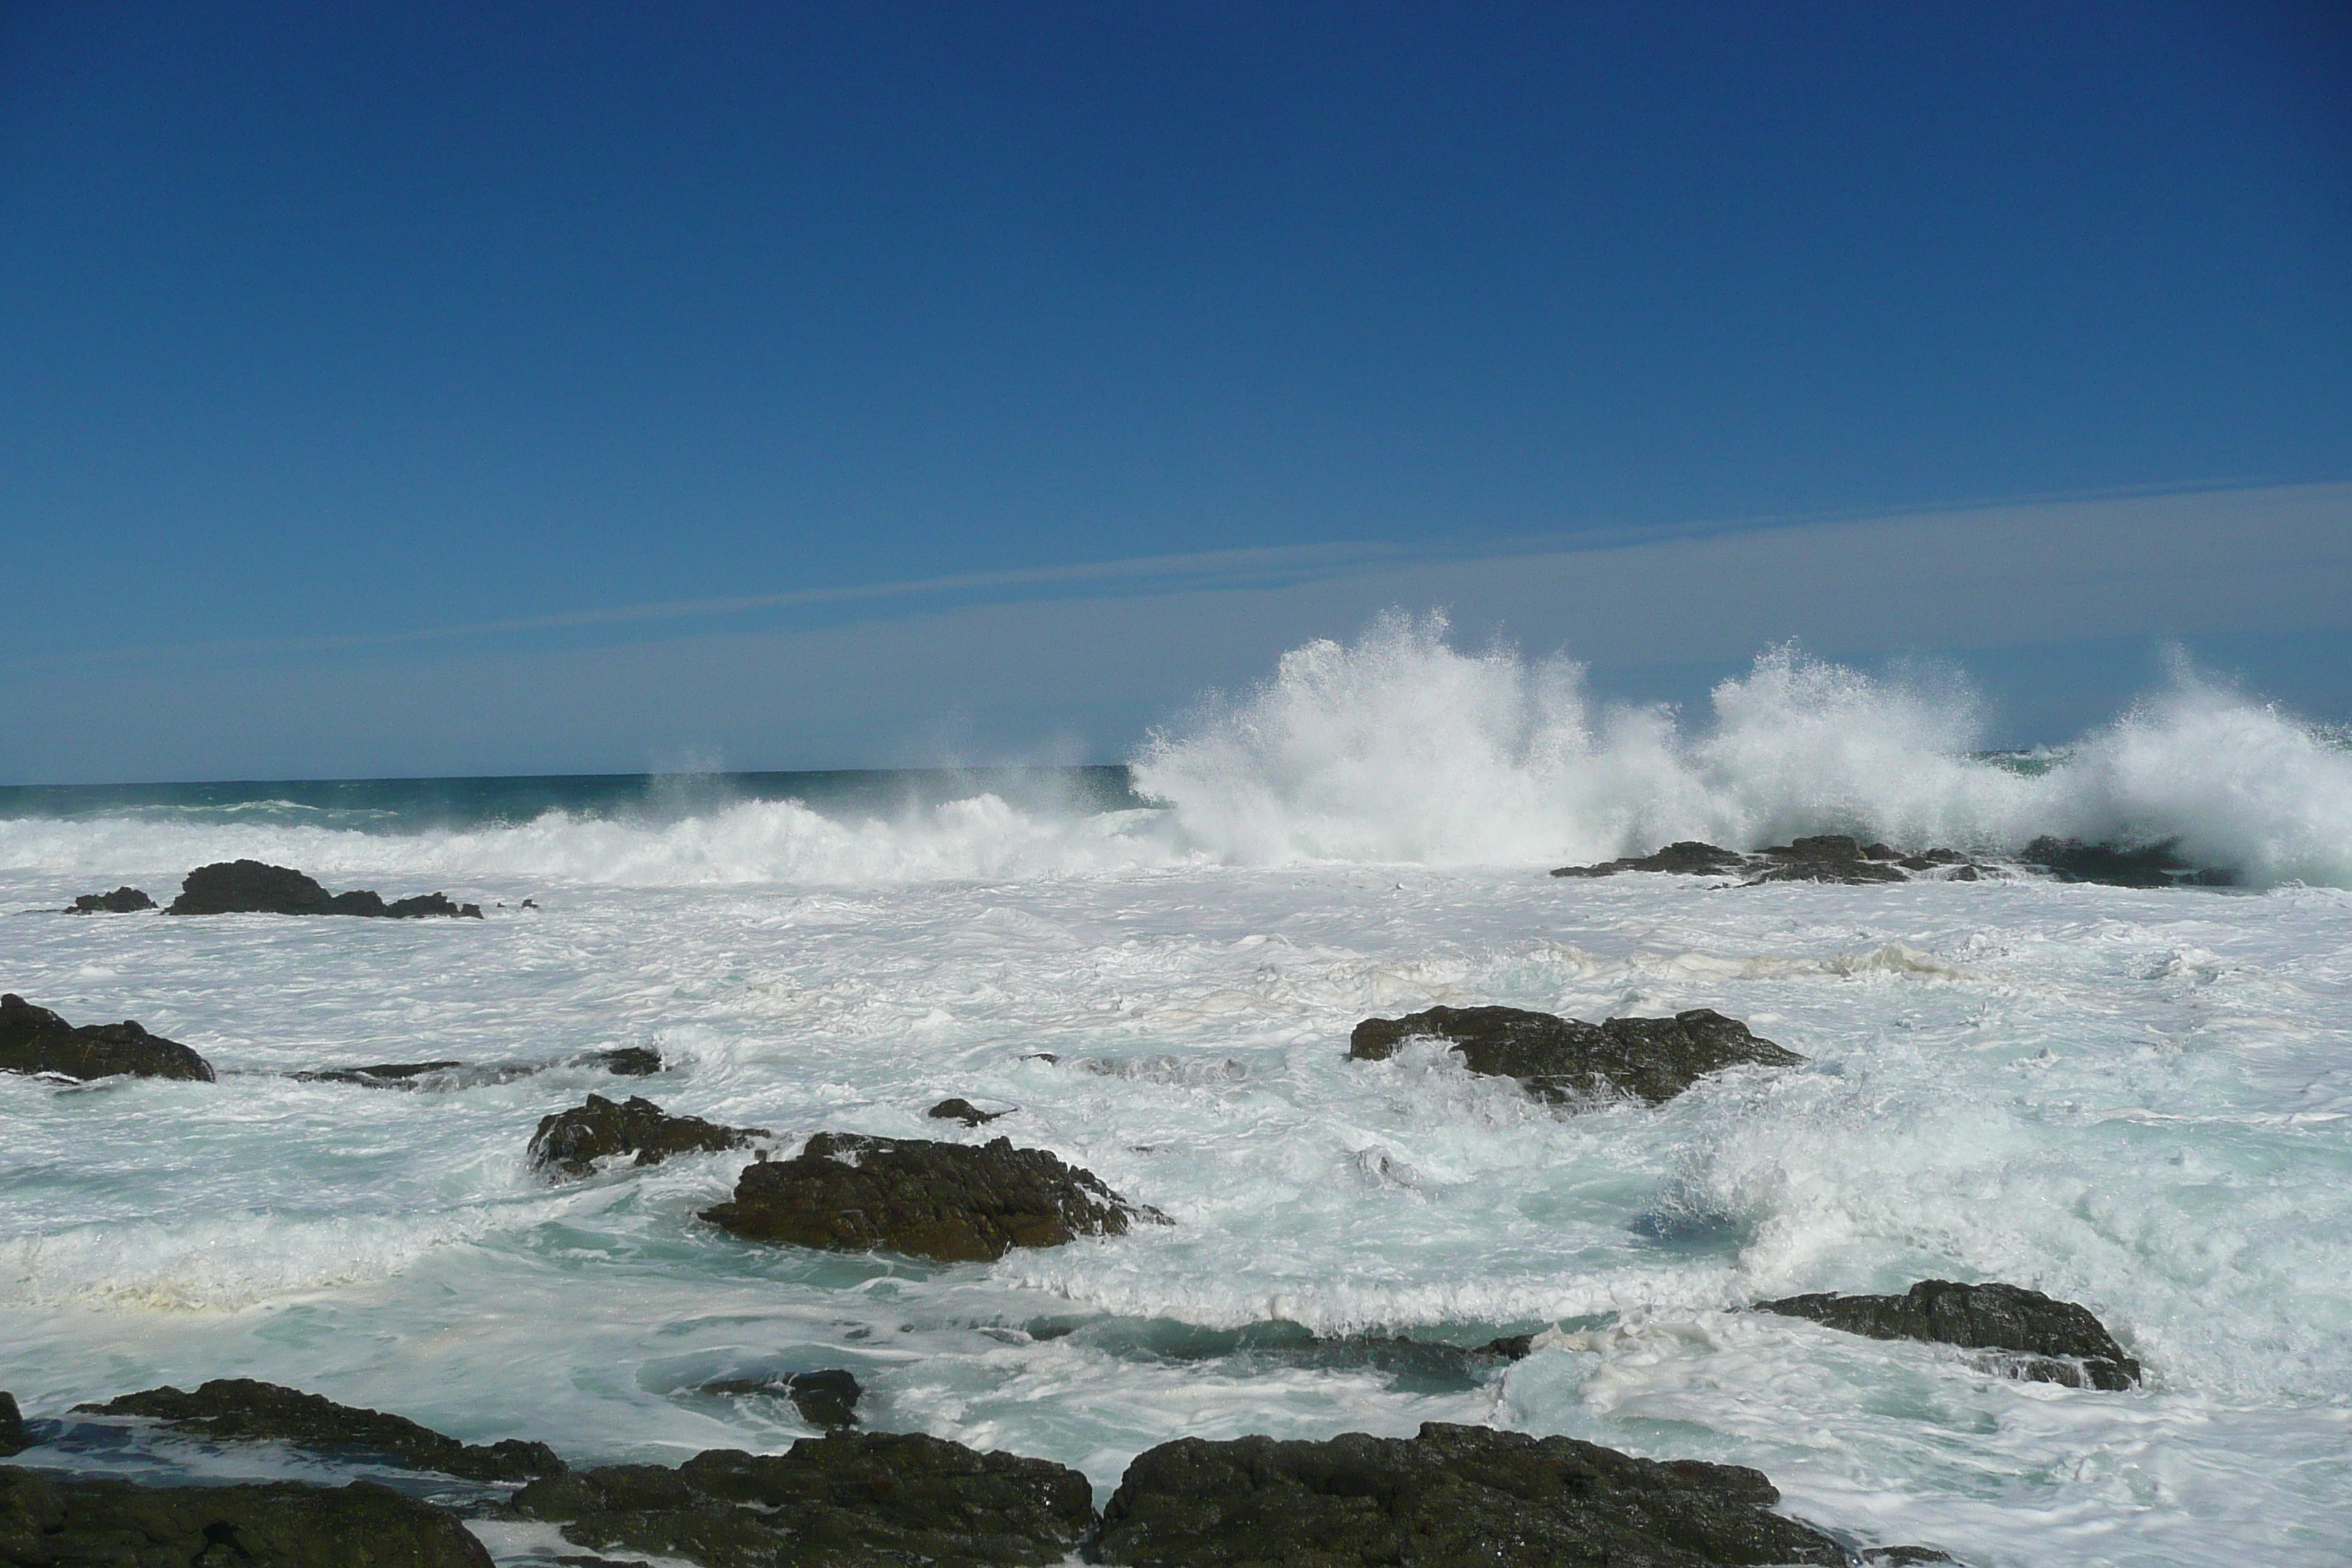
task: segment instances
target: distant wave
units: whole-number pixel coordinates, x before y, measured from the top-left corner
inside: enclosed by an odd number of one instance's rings
[[[2259,887],[2295,881],[2352,888],[2352,755],[2342,739],[2187,670],[2103,728],[2066,747],[2006,759],[1980,752],[1981,703],[1966,688],[1885,681],[1779,647],[1715,689],[1706,715],[1598,701],[1575,661],[1454,647],[1443,616],[1398,614],[1350,644],[1320,639],[1294,650],[1252,691],[1207,700],[1182,721],[1154,733],[1130,766],[1133,787],[1150,807],[1107,811],[1084,789],[1010,798],[993,791],[882,813],[817,809],[799,800],[741,800],[660,822],[551,811],[526,822],[396,833],[347,826],[132,810],[105,816],[0,819],[0,869],[76,878],[170,878],[204,860],[246,856],[298,865],[335,885],[373,877],[403,892],[439,880],[453,890],[551,879],[632,886],[755,884],[856,886],[1302,861],[1538,866],[1607,858],[1690,837],[1750,849],[1807,833],[1845,832],[1908,847],[1948,846],[1999,857],[2043,834],[2136,846],[2175,839],[2181,857]]]

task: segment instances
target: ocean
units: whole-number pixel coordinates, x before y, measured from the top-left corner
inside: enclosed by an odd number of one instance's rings
[[[143,1476],[341,1476],[351,1468],[287,1451],[185,1442],[70,1415],[75,1403],[242,1374],[395,1412],[466,1439],[543,1438],[576,1465],[782,1447],[810,1431],[788,1402],[704,1392],[715,1381],[845,1367],[866,1387],[862,1420],[1076,1466],[1106,1499],[1130,1458],[1173,1436],[1408,1435],[1431,1419],[1567,1434],[1644,1456],[1740,1462],[1771,1477],[1789,1511],[1857,1546],[1927,1542],[1970,1564],[2345,1564],[2352,1489],[2352,763],[2340,736],[2189,675],[2068,747],[1990,756],[1966,692],[1891,684],[1775,649],[1696,716],[1600,703],[1573,666],[1453,649],[1432,622],[1394,621],[1358,642],[1302,647],[1255,689],[1206,700],[1115,768],[0,789],[0,986],[83,1024],[131,1017],[209,1058],[217,1083],[0,1078],[0,1372],[42,1442],[12,1462]],[[699,1155],[551,1186],[523,1159],[538,1121],[593,1091],[774,1132],[780,1152],[823,1129],[1047,1148],[1174,1223],[959,1266],[748,1245],[699,1222],[750,1156]],[[1378,1063],[1348,1059],[1353,1025],[1438,1005],[1506,1004],[1591,1019],[1712,1006],[1808,1059],[1719,1074],[1660,1107],[1551,1108],[1425,1044]],[[1919,1279],[2010,1281],[2091,1307],[2147,1369],[2128,1394],[2016,1381],[1946,1345],[1864,1340],[1746,1307],[1804,1290],[1898,1291]],[[2172,848],[2230,886],[2111,887],[2014,875],[1843,887],[1640,873],[1563,880],[1546,871],[1693,838],[1751,849],[1823,831],[2009,863],[2039,835]],[[479,902],[482,921],[54,912],[124,882],[168,901],[191,867],[245,856],[302,868],[328,885]],[[1308,1336],[1395,1334],[1464,1345],[1539,1333],[1527,1359],[1484,1371],[1350,1356]],[[294,1078],[303,1069],[435,1059],[467,1064],[405,1090]],[[485,1526],[501,1563],[551,1563],[552,1531]],[[625,1045],[659,1050],[659,1075],[620,1080],[576,1058]],[[951,1095],[1010,1115],[970,1131],[924,1112]]]

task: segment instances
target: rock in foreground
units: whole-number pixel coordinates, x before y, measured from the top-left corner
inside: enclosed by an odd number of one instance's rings
[[[154,909],[155,901],[142,890],[124,885],[109,893],[79,895],[68,912],[82,914],[97,912],[135,912]]]
[[[1903,1296],[1811,1294],[1759,1303],[1758,1310],[1810,1320],[1839,1330],[1877,1339],[1926,1341],[2007,1352],[2023,1359],[2003,1369],[2028,1380],[2110,1391],[2125,1390],[2139,1380],[2142,1370],[2090,1310],[2028,1289],[1996,1283],[1974,1285],[1930,1279],[1916,1283]]]
[[[1188,1437],[1145,1451],[1130,1466],[1107,1509],[1094,1554],[1100,1561],[1145,1568],[1201,1568],[1281,1563],[1295,1568],[1358,1568],[1364,1564],[1412,1564],[1421,1568],[1552,1568],[1556,1565],[1643,1564],[1645,1568],[1699,1568],[1712,1564],[1843,1563],[1845,1555],[1830,1537],[1770,1511],[1780,1494],[1759,1471],[1695,1461],[1653,1462],[1571,1439],[1430,1422],[1411,1440],[1347,1434],[1325,1442],[1281,1441],[1257,1436],[1220,1443]]]
[[[193,1568],[494,1568],[491,1556],[456,1517],[364,1480],[334,1490],[295,1484],[143,1487],[119,1480],[74,1479],[30,1469],[0,1466],[0,1563],[19,1568],[142,1568],[185,1564]]]
[[[11,1456],[32,1445],[25,1429],[20,1410],[13,1395],[5,1391],[0,1391],[0,1457]]]
[[[564,1472],[563,1463],[545,1444],[508,1439],[490,1446],[467,1445],[396,1415],[342,1405],[321,1396],[248,1378],[207,1381],[193,1393],[168,1386],[75,1407],[79,1413],[152,1418],[173,1429],[196,1433],[211,1438],[281,1442],[327,1454],[384,1460],[407,1468],[486,1481],[517,1481]]]
[[[387,902],[375,891],[362,889],[330,895],[318,881],[298,870],[247,859],[201,866],[185,877],[181,892],[165,912],[173,915],[238,913],[270,913],[294,915],[344,915],[376,918],[483,917],[478,905],[455,903],[439,891]]]
[[[674,1470],[646,1464],[610,1467],[532,1484],[516,1495],[513,1507],[524,1516],[558,1522],[565,1538],[581,1546],[691,1559],[708,1568],[772,1568],[781,1563],[850,1568],[887,1564],[1052,1564],[1066,1562],[1094,1523],[1090,1487],[1082,1474],[1049,1461],[972,1450],[927,1435],[837,1434],[797,1441],[786,1454],[758,1458],[735,1449],[705,1452]]]
[[[819,1132],[793,1160],[753,1163],[741,1173],[733,1200],[705,1211],[702,1217],[746,1239],[838,1250],[886,1249],[943,1261],[989,1260],[1016,1247],[1054,1247],[1087,1235],[1123,1235],[1135,1218],[1161,1219],[1156,1211],[1129,1204],[1089,1173],[1041,1150],[1017,1149],[1004,1137],[982,1146]]]
[[[1806,1059],[1749,1032],[1745,1025],[1708,1009],[1690,1009],[1669,1018],[1611,1018],[1598,1026],[1538,1012],[1504,1006],[1436,1007],[1396,1019],[1367,1018],[1351,1034],[1349,1056],[1355,1059],[1385,1060],[1411,1037],[1430,1037],[1446,1040],[1472,1072],[1517,1079],[1531,1094],[1558,1103],[1629,1096],[1654,1105],[1671,1099],[1707,1074],[1738,1065],[1799,1066]]]
[[[527,1150],[530,1162],[536,1168],[575,1178],[590,1175],[600,1159],[634,1152],[635,1166],[654,1165],[676,1154],[724,1152],[748,1147],[754,1139],[772,1136],[765,1129],[728,1127],[694,1117],[671,1115],[651,1101],[635,1095],[619,1103],[591,1093],[581,1107],[543,1117]]]
[[[192,1048],[149,1033],[135,1021],[74,1026],[55,1012],[28,1004],[20,995],[0,994],[0,1071],[55,1075],[82,1080],[124,1075],[211,1082],[215,1079],[212,1067]]]

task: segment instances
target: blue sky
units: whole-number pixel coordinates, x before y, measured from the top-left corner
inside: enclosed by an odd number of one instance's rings
[[[2339,6],[2148,5],[1978,6],[9,6],[0,10],[0,508],[15,636],[0,664],[0,777],[12,780],[643,767],[714,750],[737,766],[847,765],[1038,750],[1111,759],[1191,692],[1392,600],[1591,659],[1602,687],[1687,700],[1743,658],[1702,615],[1630,650],[1601,605],[1528,600],[1529,561],[1754,536],[1717,591],[1787,609],[1734,622],[1838,657],[1956,656],[1996,689],[2017,739],[2057,739],[2147,679],[2167,637],[2324,716],[2352,714],[2352,574],[2311,543],[2351,521],[2352,322],[2352,27]],[[1835,519],[1905,518],[1920,560],[1937,540],[1986,539],[1982,595],[2016,585],[2001,615],[1885,617],[1813,594]],[[2157,559],[2183,574],[2099,616],[2036,591],[2038,545],[1986,508],[2094,496],[2048,526],[2121,571]],[[987,617],[1154,650],[1117,686],[1108,651],[983,633]],[[2222,584],[2180,528],[2204,528],[2263,569]]]

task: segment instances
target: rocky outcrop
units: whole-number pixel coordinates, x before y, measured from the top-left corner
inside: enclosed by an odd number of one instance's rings
[[[1051,1247],[1086,1235],[1123,1235],[1136,1219],[1162,1220],[1156,1211],[1128,1203],[1086,1170],[1068,1166],[1046,1151],[1017,1148],[1002,1137],[982,1146],[819,1132],[794,1159],[754,1163],[741,1172],[733,1200],[705,1211],[702,1217],[747,1240],[840,1250],[889,1250],[943,1261],[993,1260],[1016,1247]]]
[[[81,914],[99,912],[135,912],[154,909],[155,901],[142,890],[124,885],[109,893],[79,895],[68,912]]]
[[[31,1446],[31,1440],[26,1432],[20,1410],[13,1395],[5,1391],[0,1391],[0,1457],[11,1456]]]
[[[726,1396],[787,1397],[804,1420],[822,1430],[846,1428],[856,1424],[856,1409],[863,1392],[855,1375],[845,1370],[832,1369],[761,1377],[722,1380],[702,1385],[702,1392]]]
[[[1408,1038],[1425,1037],[1446,1040],[1472,1072],[1513,1078],[1537,1097],[1560,1103],[1631,1097],[1654,1105],[1670,1100],[1706,1074],[1740,1065],[1799,1066],[1806,1059],[1750,1033],[1745,1025],[1708,1009],[1691,1009],[1669,1018],[1611,1018],[1598,1026],[1538,1012],[1504,1006],[1438,1007],[1395,1019],[1370,1018],[1358,1025],[1350,1037],[1350,1058],[1373,1061],[1391,1057]]]
[[[677,1154],[725,1152],[748,1147],[754,1139],[772,1136],[766,1129],[728,1127],[694,1117],[671,1115],[648,1100],[634,1096],[619,1103],[591,1093],[581,1107],[543,1117],[527,1149],[532,1166],[565,1178],[591,1175],[598,1160],[633,1153],[636,1166],[653,1165]]]
[[[599,1067],[614,1076],[632,1077],[657,1076],[664,1068],[664,1058],[658,1049],[644,1047],[624,1047],[589,1053],[578,1059],[583,1065]]]
[[[563,1473],[566,1466],[545,1444],[509,1439],[487,1446],[467,1445],[395,1415],[342,1405],[319,1395],[248,1378],[207,1381],[193,1393],[168,1386],[75,1407],[78,1413],[152,1418],[170,1428],[212,1438],[279,1442],[339,1457],[371,1458],[480,1481],[518,1481]]]
[[[184,879],[182,890],[166,912],[174,915],[236,913],[270,913],[294,915],[343,915],[377,918],[482,917],[478,905],[455,903],[439,891],[387,902],[375,891],[361,889],[331,895],[317,881],[300,871],[249,859],[200,866]]]
[[[1941,847],[1910,854],[1879,843],[1865,845],[1845,835],[1803,837],[1749,855],[1696,841],[1678,841],[1650,856],[1553,869],[1551,876],[1565,878],[1593,878],[1639,871],[1740,878],[1744,885],[1791,881],[1855,884],[1904,881],[1920,876],[1949,880],[1975,880],[1994,871],[1957,850]]]
[[[196,1568],[493,1568],[493,1559],[457,1518],[364,1480],[334,1490],[295,1484],[147,1487],[113,1479],[89,1479],[0,1466],[0,1563],[15,1568],[138,1568],[185,1564]]]
[[[1327,1568],[1378,1563],[1432,1568],[1536,1568],[1632,1563],[1655,1568],[1699,1568],[1712,1564],[1843,1563],[1845,1554],[1829,1536],[1771,1511],[1780,1496],[1765,1476],[1752,1469],[1693,1461],[1653,1462],[1576,1440],[1430,1422],[1410,1440],[1347,1434],[1325,1442],[1182,1439],[1150,1449],[1134,1459],[1107,1508],[1093,1554],[1097,1561],[1149,1568],[1204,1568],[1279,1563]]]
[[[1903,1296],[1811,1294],[1759,1303],[1757,1310],[1806,1319],[1843,1331],[1880,1340],[1917,1340],[2005,1353],[1998,1368],[2023,1379],[2110,1391],[2125,1390],[2139,1380],[2142,1370],[2090,1310],[2028,1289],[1996,1283],[1972,1285],[1939,1280],[1919,1281]]]
[[[2160,888],[2177,885],[2229,886],[2236,880],[2227,870],[2197,868],[2179,856],[2177,837],[2151,845],[2127,847],[2042,836],[2030,842],[2019,855],[2020,861],[2065,882],[2085,882],[2132,888]]]
[[[1698,841],[1676,841],[1647,857],[1625,858],[1601,863],[1558,868],[1549,874],[1560,878],[1601,878],[1631,871],[1641,871],[1703,876],[1731,876],[1746,874],[1750,857]]]
[[[950,1098],[932,1106],[926,1114],[930,1119],[957,1121],[969,1128],[982,1125],[1010,1113],[1005,1111],[985,1112],[961,1098]]]
[[[1083,1474],[1049,1461],[974,1450],[923,1434],[837,1434],[799,1440],[785,1454],[758,1458],[738,1450],[706,1451],[674,1470],[646,1464],[610,1467],[532,1484],[515,1495],[513,1507],[525,1517],[557,1522],[566,1539],[583,1547],[691,1559],[708,1568],[771,1568],[779,1563],[862,1565],[931,1563],[946,1568],[1064,1563],[1094,1524],[1090,1488]]]
[[[20,995],[0,994],[0,1071],[53,1075],[82,1080],[125,1075],[210,1082],[215,1079],[212,1067],[192,1048],[148,1032],[135,1021],[74,1026],[55,1012],[28,1004]]]

